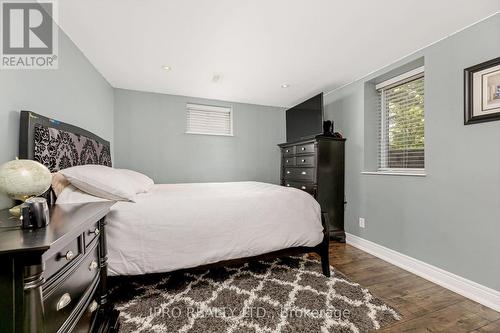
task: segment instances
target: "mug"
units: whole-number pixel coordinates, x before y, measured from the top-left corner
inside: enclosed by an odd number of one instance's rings
[[[21,206],[21,210],[22,228],[29,229],[42,228],[46,226],[50,221],[49,210],[47,202],[45,198],[37,197],[33,197],[26,200]]]

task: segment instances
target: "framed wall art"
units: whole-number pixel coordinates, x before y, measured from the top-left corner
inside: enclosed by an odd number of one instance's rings
[[[470,124],[498,120],[500,120],[500,57],[465,69],[464,72],[464,124]]]

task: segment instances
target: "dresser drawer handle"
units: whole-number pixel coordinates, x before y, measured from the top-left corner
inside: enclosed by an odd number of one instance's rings
[[[290,184],[286,184],[287,187],[290,187]]]
[[[97,268],[98,267],[98,263],[94,260],[90,263],[89,267],[89,271],[91,271]]]
[[[71,296],[68,294],[70,293],[67,293],[63,294],[57,303],[56,307],[57,311],[61,310],[62,309],[68,305],[71,301]]]
[[[96,236],[99,235],[100,231],[98,228],[95,228],[95,230],[93,232]]]
[[[306,175],[307,173],[304,171],[301,172],[302,175]]]
[[[287,153],[290,151],[287,149],[286,152]]]
[[[290,171],[285,172],[288,174],[290,174]]]
[[[289,163],[289,160],[286,160],[286,163]]]
[[[301,162],[304,163],[307,161],[304,159],[302,159]]]
[[[306,186],[301,186],[302,191],[303,190],[306,190]]]
[[[70,261],[71,260],[74,258],[74,253],[72,251],[68,251],[65,255],[66,260]]]
[[[307,149],[304,147],[302,147],[301,150],[304,151]]]
[[[89,306],[88,310],[92,313],[92,312],[96,311],[98,307],[98,303],[94,300]]]

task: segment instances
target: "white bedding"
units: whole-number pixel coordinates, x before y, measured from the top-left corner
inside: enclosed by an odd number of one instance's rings
[[[107,219],[108,268],[110,275],[131,275],[160,272],[165,272],[202,265],[224,260],[253,256],[294,246],[317,246],[323,239],[322,231],[320,206],[310,195],[300,190],[258,182],[235,182],[231,183],[206,183],[154,185],[148,193],[139,194],[134,202],[118,202],[112,209]]]

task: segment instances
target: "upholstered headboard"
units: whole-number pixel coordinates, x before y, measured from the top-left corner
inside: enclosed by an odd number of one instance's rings
[[[75,126],[39,115],[30,111],[21,111],[20,124],[19,158],[36,160],[48,167],[51,172],[55,172],[68,167],[87,164],[97,164],[109,166],[112,165],[109,142],[90,132]]]

